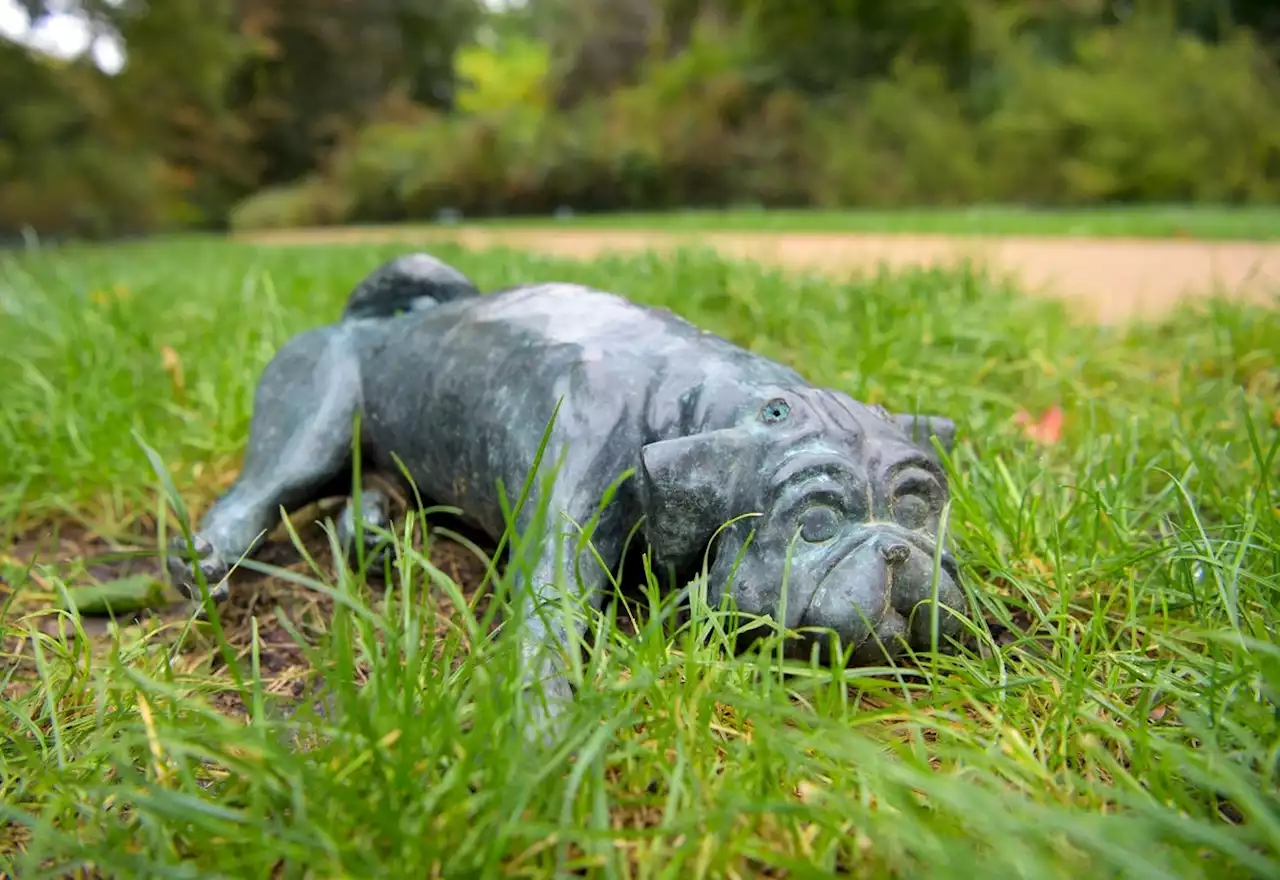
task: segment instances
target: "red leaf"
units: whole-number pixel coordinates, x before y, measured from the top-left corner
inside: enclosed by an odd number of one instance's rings
[[[1037,417],[1033,417],[1025,411],[1019,411],[1014,417],[1013,422],[1022,428],[1025,436],[1034,441],[1047,445],[1052,445],[1060,442],[1064,421],[1064,414],[1060,406],[1055,405]]]

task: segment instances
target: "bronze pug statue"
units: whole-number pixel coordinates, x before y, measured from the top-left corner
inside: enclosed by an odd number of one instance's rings
[[[904,642],[921,651],[931,646],[930,598],[937,586],[939,645],[958,633],[964,607],[953,557],[942,552],[935,582],[936,532],[949,489],[928,437],[950,449],[955,427],[948,419],[893,415],[834,391],[814,387],[792,370],[658,309],[585,287],[558,283],[523,286],[482,296],[464,275],[428,255],[414,254],[390,261],[368,277],[352,293],[339,323],[298,335],[275,354],[257,388],[243,471],[234,486],[212,506],[196,532],[194,545],[215,600],[226,598],[225,574],[287,510],[350,491],[354,418],[360,414],[362,466],[386,477],[400,475],[397,455],[427,503],[452,505],[496,539],[504,527],[496,482],[513,495],[524,484],[558,400],[562,402],[543,461],[546,469],[565,451],[546,509],[557,520],[530,581],[520,585],[530,610],[562,585],[599,607],[606,575],[586,552],[574,575],[578,529],[592,519],[607,488],[628,469],[636,469],[601,513],[591,541],[604,562],[614,569],[639,518],[657,567],[685,576],[698,573],[714,532],[739,516],[712,544],[707,597],[716,606],[737,563],[730,588],[739,611],[778,617],[786,579],[785,622],[790,627],[832,629],[860,663],[896,653]],[[565,640],[566,632],[529,614],[525,657]],[[385,529],[389,502],[379,491],[362,491],[361,517]],[[173,550],[176,580],[189,595],[198,596],[184,541]],[[528,672],[545,676],[547,696],[567,696],[568,685],[544,656]],[[350,503],[338,526],[349,543],[354,528]],[[516,523],[523,530],[538,506],[534,497]],[[824,651],[831,634],[814,633]]]

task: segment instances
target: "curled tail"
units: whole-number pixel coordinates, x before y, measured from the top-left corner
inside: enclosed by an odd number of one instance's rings
[[[457,269],[425,253],[413,253],[394,258],[376,269],[360,282],[350,295],[342,315],[342,320],[390,317],[406,312],[427,309],[446,302],[481,295],[475,285]]]

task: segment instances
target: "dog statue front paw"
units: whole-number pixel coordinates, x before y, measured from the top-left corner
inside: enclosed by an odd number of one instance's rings
[[[170,542],[167,561],[171,582],[188,599],[199,602],[203,598],[196,571],[202,575],[214,602],[224,602],[229,596],[229,586],[226,579],[233,565],[223,558],[208,540],[200,536],[194,536],[193,546],[189,546],[185,537],[179,536]]]

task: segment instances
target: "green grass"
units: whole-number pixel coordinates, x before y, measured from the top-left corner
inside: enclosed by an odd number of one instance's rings
[[[327,562],[324,534],[299,522],[297,539],[318,562],[300,562],[209,624],[123,624],[105,637],[51,631],[47,605],[88,575],[76,559],[26,561],[7,551],[0,686],[0,871],[27,880],[87,864],[116,877],[546,876],[557,872],[629,877],[788,876],[1247,877],[1280,871],[1280,649],[1275,645],[1280,606],[1280,315],[1221,302],[1130,330],[1072,325],[1058,304],[1029,300],[974,275],[937,271],[874,275],[839,283],[722,261],[704,252],[581,263],[437,248],[486,288],[551,277],[595,283],[674,310],[862,399],[956,416],[964,435],[953,457],[953,528],[978,620],[979,648],[905,670],[779,669],[765,653],[732,657],[710,611],[682,624],[651,584],[642,585],[638,633],[625,636],[611,615],[595,621],[568,738],[531,745],[520,732],[511,686],[514,628],[490,638],[482,612],[437,618],[432,595],[464,602],[438,536],[420,553],[403,541],[385,593]],[[32,254],[0,265],[0,515],[11,538],[54,525],[87,547],[146,546],[159,523],[174,530],[165,491],[140,442],[152,447],[186,504],[197,507],[234,472],[258,372],[289,335],[336,318],[347,290],[395,247],[264,248],[192,241]],[[1057,405],[1067,414],[1061,443],[1041,447],[1022,437],[1013,415]],[[320,676],[295,711],[273,692],[296,674],[272,663],[288,647]],[[221,713],[231,692],[248,711]]]
[[[692,210],[655,213],[580,215],[554,221],[557,227],[642,229],[681,232],[731,231],[975,235],[1008,235],[1160,238],[1184,237],[1193,239],[1271,241],[1280,240],[1280,208],[1273,206],[1241,207],[1189,206],[1137,206],[1067,209],[1039,209],[1010,206],[986,206],[946,209],[863,210]],[[503,227],[544,226],[551,222],[546,218],[475,220],[476,225]]]

